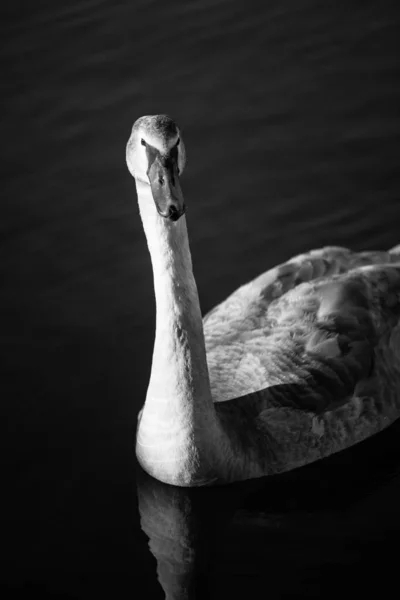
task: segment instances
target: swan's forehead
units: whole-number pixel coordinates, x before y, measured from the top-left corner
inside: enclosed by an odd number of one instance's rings
[[[179,134],[174,136],[173,138],[167,138],[161,137],[152,133],[147,133],[147,132],[142,135],[147,144],[158,150],[161,154],[168,154],[171,149],[175,146],[179,138]]]
[[[157,115],[155,116],[144,117],[140,119],[138,124],[139,134],[147,143],[163,153],[167,153],[170,149],[176,145],[179,137],[179,129],[173,120],[169,117],[165,115]]]

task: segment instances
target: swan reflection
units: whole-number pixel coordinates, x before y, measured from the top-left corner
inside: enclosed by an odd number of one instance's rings
[[[157,561],[157,577],[165,593],[166,600],[185,600],[228,597],[256,597],[268,585],[268,598],[280,598],[282,593],[309,592],[310,576],[314,585],[325,586],[329,580],[329,592],[339,591],[345,580],[348,591],[377,583],[382,577],[378,567],[380,559],[386,563],[383,585],[390,580],[389,563],[394,559],[389,541],[400,534],[400,517],[397,509],[400,499],[400,425],[396,423],[384,432],[346,451],[298,470],[275,477],[212,488],[181,488],[158,482],[138,467],[137,485],[141,526],[149,540],[149,549]],[[365,571],[370,565],[371,571],[366,579]]]

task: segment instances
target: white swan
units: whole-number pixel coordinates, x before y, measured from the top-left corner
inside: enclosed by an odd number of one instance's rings
[[[202,320],[197,290],[193,274],[179,177],[185,166],[185,149],[179,127],[166,115],[143,116],[135,122],[127,147],[127,165],[135,178],[140,212],[152,260],[157,314],[152,369],[145,404],[138,418],[136,453],[141,466],[155,478],[174,485],[195,486],[230,482],[279,473],[319,459],[356,443],[386,427],[400,415],[400,245],[388,252],[353,252],[341,247],[328,247],[298,256],[268,271],[237,290]]]

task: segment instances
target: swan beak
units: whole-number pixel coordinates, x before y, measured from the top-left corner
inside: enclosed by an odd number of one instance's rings
[[[175,157],[167,156],[168,157],[157,156],[151,165],[148,171],[148,175],[153,197],[158,212],[162,217],[172,221],[176,221],[184,214],[185,210],[184,199],[180,185],[177,162]]]

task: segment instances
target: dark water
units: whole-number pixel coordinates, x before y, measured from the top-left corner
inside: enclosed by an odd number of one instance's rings
[[[164,587],[195,585],[198,597],[313,597],[382,589],[396,577],[396,553],[389,545],[400,534],[397,432],[395,428],[352,453],[256,491],[251,487],[192,496],[147,484],[137,491],[133,447],[136,416],[144,398],[150,367],[154,322],[151,267],[137,209],[134,184],[124,164],[124,149],[133,121],[140,115],[166,111],[183,127],[189,162],[183,181],[194,266],[204,313],[245,281],[294,254],[326,244],[346,245],[356,249],[386,249],[400,242],[399,112],[400,94],[398,43],[399,20],[395,2],[319,2],[312,0],[148,2],[86,1],[64,3],[47,1],[10,3],[1,18],[2,61],[2,161],[1,275],[2,403],[7,425],[2,454],[5,558],[1,580],[10,597],[48,597],[89,598],[104,594],[117,598],[165,598],[156,576],[156,555]],[[152,554],[139,523],[138,498],[145,530],[153,539]]]

